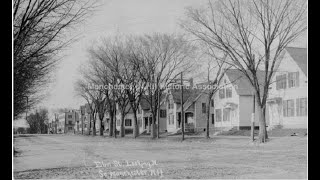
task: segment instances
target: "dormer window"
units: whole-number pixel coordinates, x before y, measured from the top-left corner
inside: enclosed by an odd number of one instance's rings
[[[298,87],[299,85],[299,72],[290,72],[292,73],[288,73],[288,87],[290,88],[294,87]]]
[[[285,74],[281,75],[276,76],[276,88],[277,90],[282,89],[286,89],[287,81],[287,75]]]
[[[226,88],[226,98],[231,98],[232,96],[232,88],[230,87],[228,88]]]
[[[219,92],[219,98],[221,99],[225,98],[225,90],[224,89],[220,89]]]

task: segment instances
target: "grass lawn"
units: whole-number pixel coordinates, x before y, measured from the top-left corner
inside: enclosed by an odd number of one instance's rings
[[[292,137],[271,137],[269,142],[265,144],[250,143],[248,137],[240,136],[215,136],[209,140],[198,136],[186,136],[186,140],[181,142],[181,136],[174,136],[152,140],[146,136],[142,136],[137,139],[132,139],[132,137],[118,138],[82,136],[80,135],[38,135],[34,136],[15,137],[14,142],[15,150],[19,152],[14,159],[14,177],[17,179],[35,179],[39,178],[44,179],[60,178],[75,179],[83,179],[88,178],[92,179],[113,178],[125,178],[132,179],[136,178],[155,179],[159,178],[168,179],[177,178],[190,179],[195,179],[204,178],[208,179],[221,178],[248,178],[252,179],[261,178],[292,178],[307,179],[307,136],[301,137],[296,136]],[[106,167],[97,167],[97,162],[104,163]],[[144,162],[149,164],[150,170],[145,163],[144,166],[139,166],[137,161],[140,161],[140,165]],[[129,172],[137,172],[134,170],[138,170],[140,174]],[[127,161],[132,165],[127,167]],[[100,177],[105,173],[106,177]],[[142,174],[141,170],[146,173]]]
[[[307,129],[272,129],[274,130],[268,131],[268,136],[271,137],[279,137],[292,136],[290,135],[296,134],[296,136],[306,136],[307,134]],[[229,131],[225,131],[218,134],[220,136],[227,136],[231,135],[232,136],[251,136],[251,130],[231,130]],[[259,130],[254,130],[254,135],[257,137],[259,134]]]

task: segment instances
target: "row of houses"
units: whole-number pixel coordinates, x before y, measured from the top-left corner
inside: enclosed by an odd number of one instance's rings
[[[49,129],[48,133],[54,134],[71,133],[75,133],[75,131],[79,130],[79,124],[78,126],[79,120],[79,111],[77,110],[69,110],[69,111],[62,113],[55,113],[54,115],[54,119],[50,122],[48,124],[48,129]]]
[[[230,69],[224,73],[219,85],[219,89],[210,100],[206,90],[199,88],[189,88],[184,90],[183,106],[185,125],[186,130],[195,131],[206,131],[207,115],[208,107],[210,112],[209,117],[209,128],[216,130],[228,130],[232,128],[241,129],[250,128],[253,109],[254,90],[249,81],[241,72],[235,69]],[[308,86],[307,69],[307,48],[301,48],[287,47],[281,56],[281,60],[276,66],[276,71],[272,79],[272,83],[269,89],[266,110],[266,118],[268,129],[280,126],[284,128],[307,128],[308,121],[307,101],[308,97],[307,90]],[[161,132],[175,133],[181,129],[181,90],[172,89],[168,89],[161,98],[160,107],[160,123],[159,128]],[[64,132],[76,132],[87,131],[89,128],[89,121],[91,118],[89,105],[81,106],[79,111],[69,112],[65,113],[64,127],[59,129]],[[137,113],[139,132],[150,132],[152,121],[152,115],[150,111],[150,107],[144,95],[140,103]],[[133,111],[130,109],[129,113],[125,116],[124,124],[126,129],[133,129],[134,125],[133,119]],[[97,119],[96,122],[96,130],[99,131],[101,125],[108,131],[110,119],[107,112],[102,123]],[[120,120],[121,116],[117,106],[116,123],[116,128],[120,131]],[[258,128],[259,122],[259,118],[257,113],[255,113],[255,124]],[[264,72],[258,70],[258,77],[263,78]],[[194,87],[192,78],[188,82],[189,87]],[[258,111],[258,106],[255,102],[255,110]],[[197,84],[198,86],[205,84]]]

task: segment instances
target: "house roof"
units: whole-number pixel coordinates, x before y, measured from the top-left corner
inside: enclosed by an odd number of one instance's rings
[[[141,97],[140,103],[141,107],[143,110],[147,110],[150,109],[148,101],[147,102],[146,97]]]
[[[247,77],[239,70],[237,69],[228,69],[225,74],[227,75],[230,81],[235,88],[236,91],[238,95],[252,95],[252,93],[254,90],[254,89]],[[264,78],[264,71],[262,71],[258,70],[257,73],[258,80],[260,83],[260,87],[262,91],[263,87],[262,85],[264,81],[263,76]]]
[[[306,76],[307,74],[307,48],[288,47],[285,48],[286,50],[293,59],[298,65],[304,73]]]
[[[197,101],[200,96],[206,94],[207,90],[202,90],[198,89],[194,91],[194,92],[187,100],[184,104],[184,111],[185,111],[196,101]],[[181,111],[181,107],[180,106],[179,111]]]
[[[143,95],[142,97],[141,95],[140,104],[142,109],[145,110],[149,110],[150,108],[149,97],[148,95]],[[165,98],[165,94],[162,94],[160,98],[161,100],[160,105],[161,105],[164,98]]]
[[[189,89],[184,89],[183,92],[183,103],[187,103],[186,102],[189,98],[190,97],[196,96],[199,90],[198,89],[194,89],[193,88]],[[179,89],[175,89],[171,90],[172,98],[173,96],[174,103],[181,104],[181,90]]]

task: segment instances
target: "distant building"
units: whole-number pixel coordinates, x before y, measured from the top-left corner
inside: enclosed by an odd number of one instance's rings
[[[63,113],[56,113],[55,116],[55,120],[52,126],[54,127],[55,133],[56,134],[60,134],[65,132],[65,114]]]
[[[65,133],[75,133],[75,131],[79,129],[79,123],[78,125],[79,121],[79,113],[75,110],[71,110],[67,112],[65,112]]]

